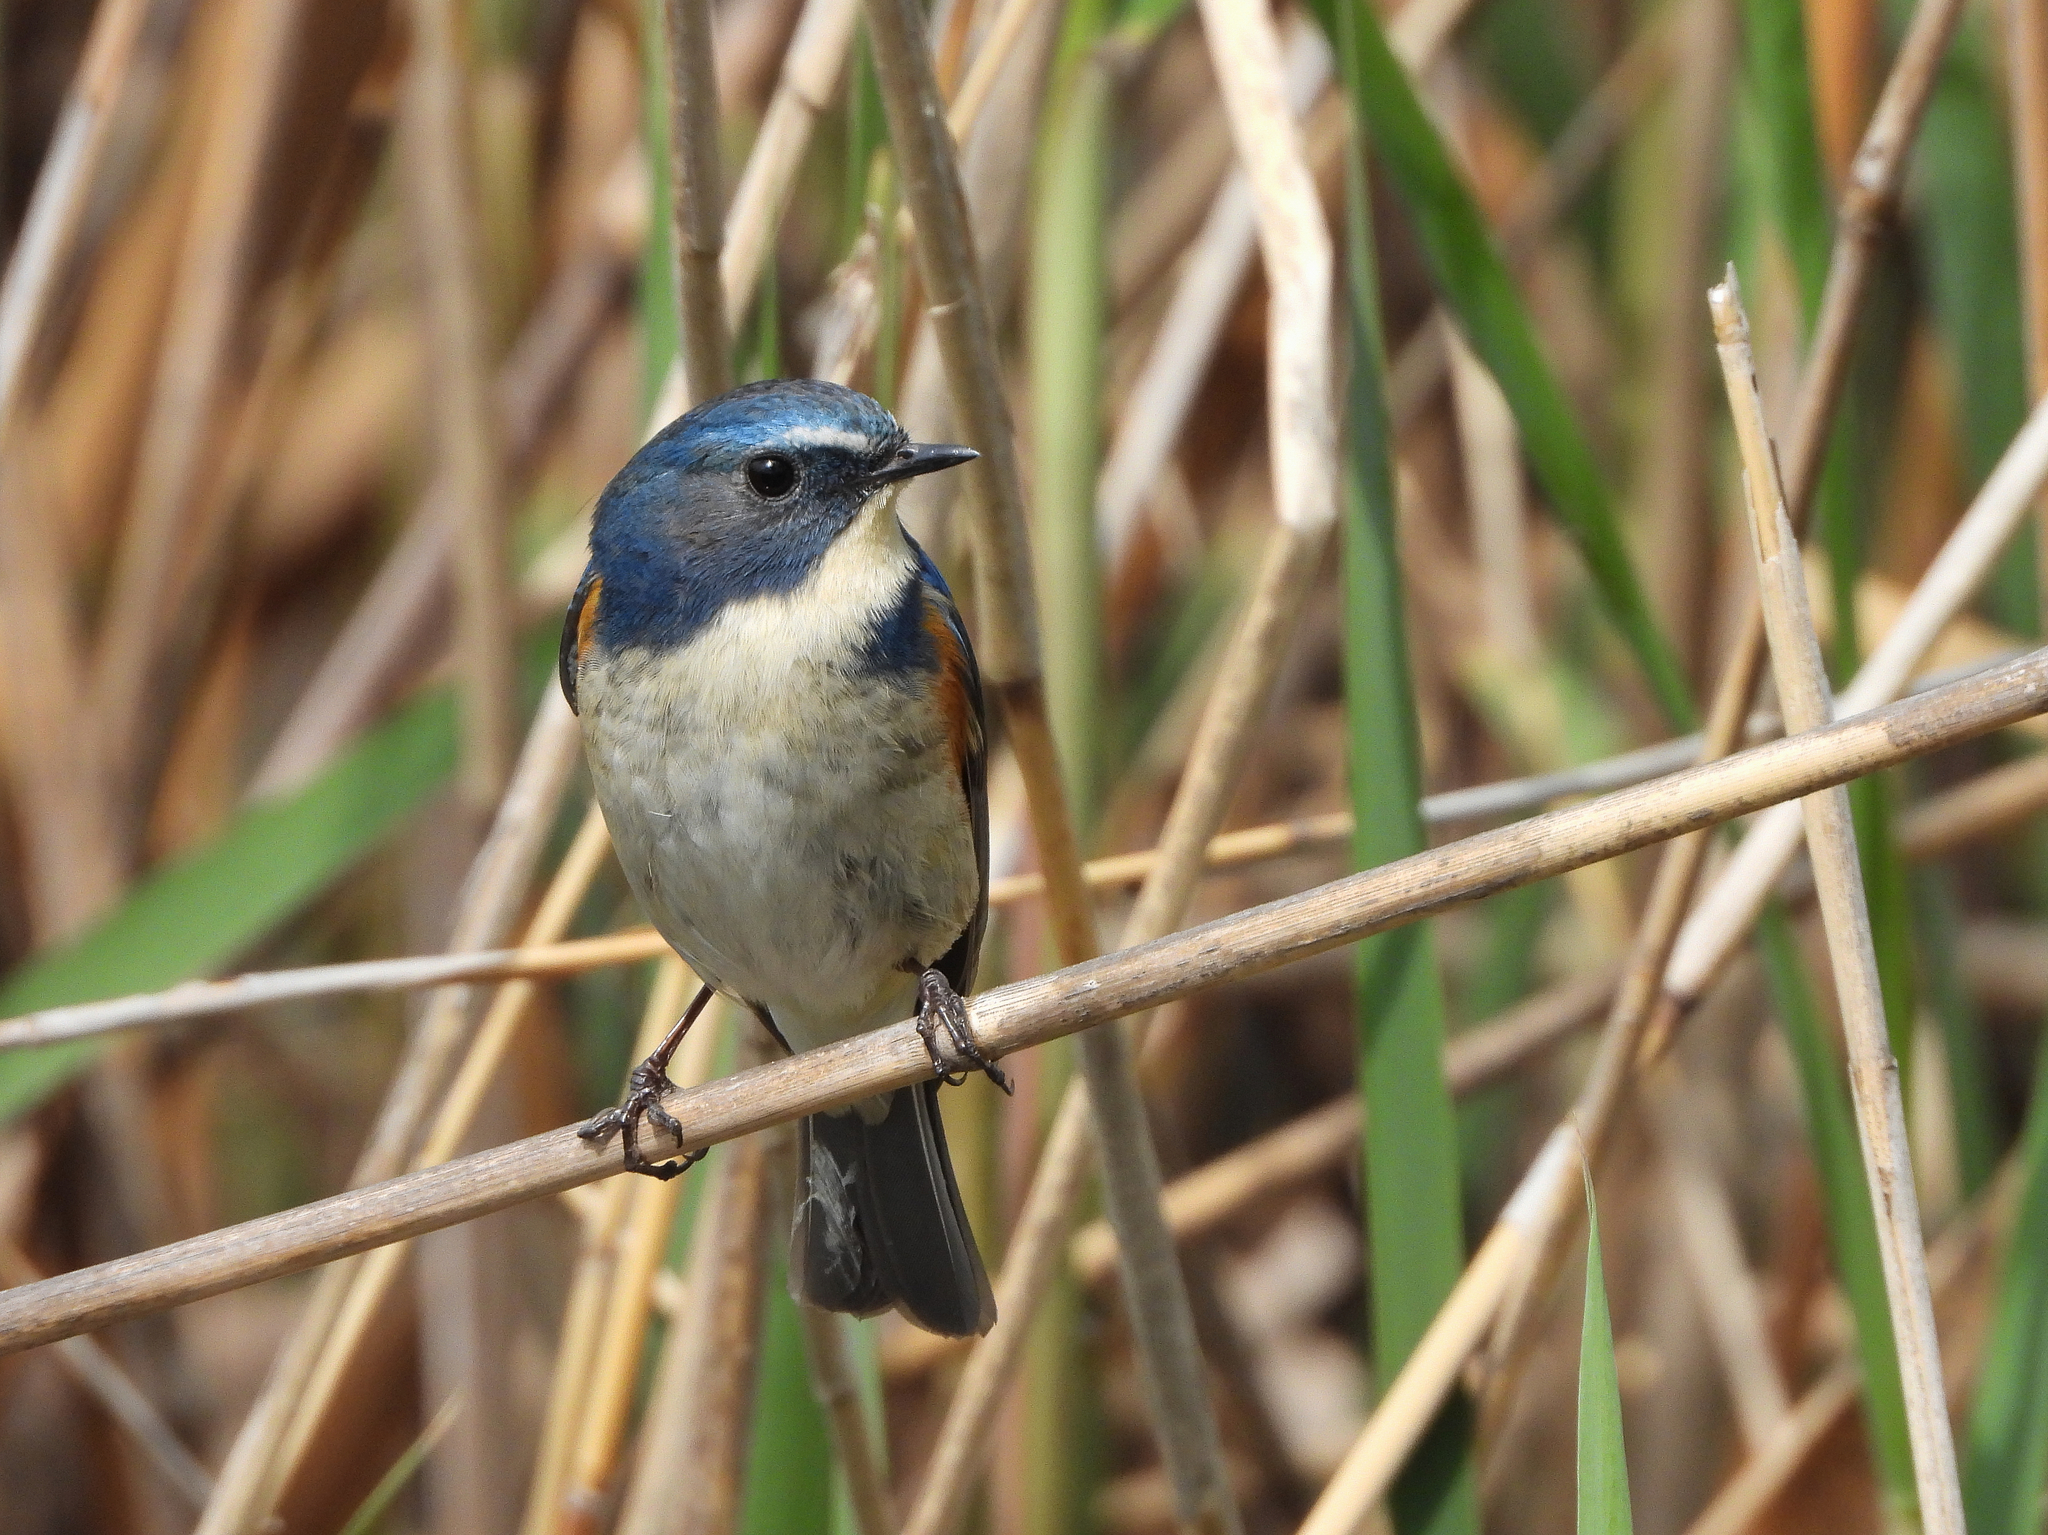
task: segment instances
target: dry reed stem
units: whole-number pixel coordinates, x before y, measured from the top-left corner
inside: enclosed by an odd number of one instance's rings
[[[751,303],[775,231],[818,118],[833,105],[832,94],[845,65],[859,13],[858,0],[808,0],[784,57],[775,93],[766,111],[726,215],[719,269],[724,314],[730,328]]]
[[[664,38],[669,83],[670,163],[673,218],[673,256],[681,345],[690,403],[705,402],[731,388],[731,332],[721,271],[724,213],[719,111],[710,0],[663,0]]]
[[[501,452],[490,400],[489,345],[470,157],[472,118],[467,107],[461,17],[451,0],[412,0],[413,49],[406,84],[401,159],[414,246],[424,281],[433,424],[442,483],[451,505],[455,578],[454,647],[460,681],[462,744],[459,782],[472,807],[490,806],[502,790],[513,754],[513,660],[514,612]]]
[[[1878,240],[1900,190],[1906,156],[1925,114],[1943,55],[1961,12],[1961,0],[1919,0],[1855,156],[1841,196],[1836,233],[1782,469],[1789,517],[1796,529],[1803,527],[1819,478],[1820,465],[1848,369],[1856,319],[1869,286]],[[1761,613],[1752,597],[1731,654],[1722,668],[1710,712],[1719,718],[1727,710],[1745,708],[1761,674],[1765,646]],[[1684,1003],[1696,994],[1673,984],[1674,973],[1686,974],[1688,945],[1706,909],[1731,883],[1726,868],[1683,928],[1667,966],[1651,1043],[1659,1048],[1668,1041]],[[1695,979],[1718,970],[1718,959]],[[1845,696],[1838,713],[1850,708]]]
[[[63,1006],[0,1019],[0,1052],[234,1012],[292,1000],[523,979],[561,978],[661,958],[673,952],[652,926],[639,926],[600,936],[522,947],[346,962],[255,972],[218,981],[184,982],[162,991]],[[1424,822],[1432,826],[1513,819],[1554,803],[1641,783],[1698,762],[1704,735],[1694,734],[1560,771],[1440,792],[1421,801]],[[2031,755],[1975,776],[1906,809],[1900,825],[1901,845],[1916,862],[1929,860],[2048,808],[2048,755]],[[1205,875],[1344,848],[1355,830],[1349,811],[1333,811],[1219,833],[1204,848],[1201,872]],[[1161,863],[1156,847],[1094,858],[1082,867],[1086,886],[1097,893],[1142,884]],[[998,909],[1044,896],[1043,876],[1032,872],[998,876],[991,882],[990,905]],[[1915,678],[1913,694],[1976,674],[2016,655],[2016,651]],[[1759,713],[1748,720],[1745,740],[1753,744],[1778,734],[1776,715]]]
[[[1156,942],[987,992],[970,1003],[971,1023],[984,1050],[998,1056],[1269,970],[1500,891],[1525,885],[1950,746],[2048,709],[2048,648],[1976,677],[1895,705],[1424,853],[1195,927]],[[0,1352],[10,1352],[313,1265],[617,1173],[616,1151],[592,1148],[564,1128],[275,1215],[0,1294]],[[929,1078],[930,1057],[912,1022],[905,1022],[709,1083],[672,1099],[689,1150]]]
[[[405,672],[433,655],[427,634],[449,573],[454,507],[446,486],[438,481],[430,485],[325,653],[249,783],[250,798],[279,796],[304,785],[365,725]],[[573,256],[557,275],[509,350],[494,382],[493,395],[504,462],[522,477],[529,469],[551,410],[599,332],[628,263],[621,242],[611,242],[601,251]],[[607,180],[616,180],[621,168],[644,176],[637,153],[623,158]]]
[[[1802,1395],[1764,1448],[1748,1457],[1687,1528],[1686,1535],[1744,1535],[1860,1398],[1861,1372],[1853,1356],[1839,1360]],[[1928,1256],[1928,1270],[1935,1293],[1946,1301],[1974,1253],[1997,1233],[2009,1229],[2020,1185],[2019,1156],[2011,1152],[1974,1205],[1943,1229]]]
[[[1741,1535],[1762,1513],[1818,1445],[1857,1402],[1862,1377],[1853,1362],[1839,1362],[1801,1396],[1766,1445],[1743,1462],[1742,1467],[1687,1530],[1687,1535]]]
[[[798,1304],[813,1392],[824,1412],[835,1461],[844,1477],[856,1535],[893,1535],[898,1528],[888,1486],[848,1352],[844,1326],[837,1315],[808,1305]]]
[[[1289,103],[1278,35],[1263,9],[1213,0],[1203,7],[1206,36],[1253,198],[1269,288],[1268,395],[1278,525],[1270,538],[1250,606],[1234,634],[1161,838],[1160,855],[1126,927],[1125,946],[1161,936],[1179,921],[1252,744],[1335,512],[1334,431],[1330,400],[1329,313],[1333,259],[1328,233]],[[1146,1365],[1146,1380],[1181,1524],[1194,1528],[1235,1528],[1237,1514],[1221,1458],[1191,1311],[1161,1204],[1157,1165],[1122,1033],[1084,1036],[1085,1083],[1070,1085],[1049,1134],[1002,1275],[996,1328],[977,1346],[949,1407],[906,1530],[924,1535],[952,1528],[962,1515],[998,1401],[1021,1361],[1023,1342],[1047,1286],[1093,1151],[1086,1104],[1112,1153],[1104,1158],[1105,1195],[1117,1230],[1129,1319]]]
[[[111,1353],[93,1337],[74,1337],[57,1344],[59,1362],[82,1388],[129,1437],[167,1484],[194,1510],[203,1508],[212,1491],[213,1479]],[[0,1238],[0,1284],[11,1286],[37,1281],[45,1276],[12,1239]]]
[[[252,793],[277,793],[311,776],[368,717],[392,676],[419,646],[419,637],[445,573],[450,541],[443,487],[432,486],[336,639],[252,782]],[[729,331],[752,296],[776,213],[785,204],[817,115],[800,104],[813,100],[826,40],[805,28],[802,69],[792,60],[772,105],[785,103],[780,128],[758,138],[727,221],[727,252],[718,262]],[[535,402],[555,399],[603,316],[587,271],[565,269],[509,354],[496,384],[508,461],[524,464],[544,423]],[[644,438],[681,412],[686,402],[663,390]],[[608,231],[605,254],[613,264],[631,260],[624,231]],[[607,180],[641,174],[637,152],[628,154]]]
[[[1283,525],[1273,530],[1254,593],[1208,701],[1160,842],[1121,940],[1125,948],[1163,936],[1180,922],[1200,872],[1206,837],[1220,821],[1266,709],[1307,582],[1312,579],[1322,538]],[[998,1290],[998,1326],[976,1345],[949,1407],[906,1530],[918,1535],[952,1529],[961,1518],[999,1403],[1021,1360],[1030,1324],[1057,1268],[1057,1259],[1096,1149],[1086,1094],[1078,1082],[1069,1087],[1045,1141],[1023,1215],[1013,1230]],[[1155,1191],[1150,1208],[1159,1211],[1153,1249],[1124,1273],[1134,1321],[1150,1301],[1154,1276],[1173,1263],[1169,1223]],[[1134,1134],[1143,1118],[1129,1120]]]
[[[1972,597],[2027,514],[2048,473],[2048,399],[2034,410],[1916,587],[1896,621],[1834,704],[1838,712],[1856,712],[1893,697],[1947,624]],[[1685,924],[1664,980],[1665,996],[1680,1009],[1697,997],[1750,927],[1770,889],[1798,849],[1802,820],[1795,806],[1759,818]]]
[[[570,1461],[585,1414],[584,1403],[622,1238],[635,1187],[624,1179],[605,1184],[591,1209],[581,1217],[581,1243],[570,1274],[569,1295],[563,1307],[528,1497],[520,1528],[523,1535],[553,1535],[562,1514]]]
[[[1258,235],[1258,210],[1249,174],[1241,164],[1228,174],[1180,267],[1169,305],[1124,404],[1098,479],[1095,521],[1110,564],[1121,566],[1181,434],[1188,414],[1249,268]],[[1297,114],[1306,109],[1328,80],[1332,59],[1316,28],[1303,24],[1292,29],[1288,40],[1287,81],[1290,108]],[[1341,142],[1342,106],[1332,120],[1332,147]]]
[[[0,438],[11,428],[29,355],[44,327],[60,274],[67,270],[107,144],[108,134],[149,8],[148,0],[115,0],[96,8],[80,61],[60,111],[0,285]]]
[[[1645,562],[1656,605],[1692,677],[1703,675],[1713,613],[1716,530],[1707,485],[1706,379],[1698,346],[1697,293],[1712,271],[1708,243],[1715,235],[1737,30],[1731,0],[1699,0],[1677,19],[1684,30],[1679,50],[1688,63],[1675,85],[1669,262],[1658,298],[1641,511],[1648,524],[1656,557]]]
[[[2048,393],[2048,12],[2023,0],[2012,0],[2006,5],[2008,94],[2012,121],[2013,158],[2019,230],[2019,275],[2030,398],[2037,401]],[[2037,592],[2041,613],[2048,616],[2048,496],[2036,504]]]
[[[1014,438],[967,218],[964,195],[925,40],[922,12],[900,0],[865,0],[873,50],[905,199],[916,225],[918,265],[963,439],[982,456],[960,470],[974,535],[978,600],[977,650],[985,676],[1007,703],[1012,686],[1035,687],[1038,677],[1038,637],[1029,540]],[[1058,849],[1047,851],[1041,842],[1041,857],[1051,866]],[[1027,763],[1027,782],[1037,789],[1039,780]]]
[[[1923,1527],[1932,1535],[1959,1535],[1964,1528],[1959,1480],[1946,1403],[1897,1063],[1891,1053],[1847,788],[1835,787],[1801,801],[1849,1060],[1852,1093],[1878,1236],[1895,1346],[1898,1356]],[[1742,461],[1760,594],[1781,705],[1789,727],[1812,730],[1832,721],[1832,708],[1819,641],[1813,627],[1797,540],[1790,528],[1754,376],[1746,318],[1732,266],[1722,284],[1709,291],[1709,303]]]
[[[126,861],[110,830],[96,733],[69,717],[88,692],[80,633],[67,596],[71,584],[47,518],[12,514],[0,518],[0,618],[13,675],[7,705],[15,726],[4,734],[16,802],[35,809],[20,819],[34,936],[39,945],[75,933],[110,903],[122,884]],[[7,455],[5,496],[17,506],[29,501],[22,478],[28,446],[12,429],[29,357],[46,321],[60,274],[68,270],[149,6],[146,0],[111,0],[97,8],[75,76],[64,101],[0,286],[0,453]]]
[[[1183,1244],[1204,1242],[1233,1219],[1310,1180],[1337,1170],[1355,1151],[1363,1127],[1358,1096],[1353,1091],[1260,1136],[1165,1185],[1161,1206],[1176,1240]],[[1446,1042],[1443,1067],[1452,1094],[1463,1096],[1495,1083],[1536,1055],[1580,1031],[1599,1016],[1612,991],[1616,976],[1611,972],[1561,982]],[[1113,1275],[1118,1254],[1115,1230],[1107,1221],[1097,1220],[1076,1233],[1069,1247],[1071,1265],[1086,1284],[1101,1285]]]
[[[0,734],[32,939],[39,947],[76,935],[112,905],[126,881],[128,861],[106,813],[107,791],[96,732],[80,719],[79,702],[88,692],[83,636],[73,599],[74,581],[50,519],[21,512],[41,499],[36,493],[47,468],[38,441],[22,431],[0,438],[0,495],[16,513],[0,516],[0,639],[10,660],[3,684],[8,727]]]
[[[764,1290],[761,1262],[777,1202],[769,1190],[772,1176],[788,1169],[775,1144],[786,1132],[769,1129],[740,1139],[717,1161],[693,1232],[689,1283],[693,1304],[669,1331],[642,1425],[638,1453],[617,1526],[620,1535],[723,1535],[735,1527],[742,1489],[746,1445],[750,1428]]]
[[[1049,0],[1004,0],[947,108],[948,129],[957,144],[964,147],[976,121],[990,97],[1004,64],[1023,35],[1034,11]],[[964,15],[967,8],[963,5],[959,12]]]
[[[217,90],[184,231],[147,421],[140,444],[131,509],[116,552],[103,609],[106,623],[94,656],[90,698],[110,787],[108,807],[119,845],[134,850],[155,778],[154,762],[169,691],[157,688],[157,667],[190,577],[183,554],[193,503],[216,436],[221,378],[245,298],[261,168],[279,106],[302,7],[297,4],[247,0],[214,19],[221,32],[213,77]]]
[[[356,1270],[336,1319],[323,1338],[320,1356],[302,1390],[278,1455],[278,1485],[281,1490],[302,1459],[358,1347],[409,1251],[400,1243],[380,1250]],[[437,1106],[427,1137],[412,1162],[415,1168],[439,1165],[453,1157],[470,1130],[538,988],[531,981],[513,981],[500,986],[455,1076]],[[527,928],[528,938],[545,941],[565,931],[599,869],[610,856],[610,845],[601,816],[594,803]]]
[[[655,1305],[657,1286],[683,1192],[678,1181],[635,1179],[631,1183],[631,1206],[621,1256],[609,1292],[596,1357],[584,1389],[584,1417],[576,1440],[565,1497],[566,1512],[575,1519],[593,1518],[602,1505],[603,1490],[616,1472],[635,1395],[648,1320]],[[671,1079],[697,1086],[713,1075],[718,1049],[735,1016],[727,1005],[719,1005],[700,1021],[691,1034],[703,1033],[702,1041],[687,1038]],[[673,1022],[685,993],[666,1011],[665,1022]]]
[[[500,943],[515,919],[567,782],[579,741],[573,717],[556,689],[545,693],[486,841],[473,860],[458,901],[450,950],[478,950]],[[358,1265],[344,1264],[322,1273],[235,1438],[195,1535],[253,1535],[261,1529],[283,1481],[277,1465],[280,1443],[292,1429],[292,1417],[350,1291]],[[407,1046],[350,1179],[354,1187],[379,1182],[401,1172],[455,1066],[455,1056],[469,1027],[470,993],[459,985],[435,991]]]
[[[1097,953],[1097,938],[1045,703],[1028,530],[1013,436],[951,135],[947,130],[915,0],[867,0],[877,70],[907,206],[916,220],[918,266],[958,422],[981,457],[963,470],[974,541],[983,670],[1002,702],[1015,756],[1023,773],[1040,863],[1048,882],[1051,923],[1060,956],[1071,965]],[[1132,1260],[1126,1278],[1149,1302],[1131,1313],[1141,1368],[1183,1523],[1229,1532],[1238,1527],[1185,1288],[1157,1205],[1160,1176],[1138,1086],[1119,1034],[1083,1039],[1079,1050],[1103,1141],[1105,1190]],[[1296,464],[1292,494],[1307,507],[1313,500],[1310,468]],[[1277,78],[1277,50],[1268,33],[1265,62]]]
[[[1923,860],[2005,828],[2048,808],[2048,754],[2037,754],[1994,768],[1908,810],[1901,818],[1898,831],[1901,850],[1910,858]]]
[[[1536,1235],[1531,1223],[1542,1218],[1535,1206],[1554,1198],[1554,1186],[1579,1167],[1577,1138],[1564,1127],[1552,1134],[1506,1208],[1467,1265],[1458,1282],[1396,1376],[1300,1528],[1297,1535],[1353,1535],[1370,1527],[1374,1512],[1426,1426],[1436,1418],[1450,1384],[1482,1341],[1493,1320],[1496,1303]]]
[[[1714,1347],[1735,1419],[1747,1450],[1754,1456],[1770,1443],[1792,1406],[1771,1347],[1760,1288],[1748,1265],[1728,1195],[1716,1171],[1694,1100],[1667,1063],[1643,1083],[1646,1111],[1642,1118],[1658,1148],[1661,1179],[1698,1305]]]

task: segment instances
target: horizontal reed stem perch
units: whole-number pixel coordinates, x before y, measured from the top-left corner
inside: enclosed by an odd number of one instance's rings
[[[661,958],[672,951],[651,927],[639,926],[609,934],[520,947],[395,957],[253,972],[216,981],[188,981],[159,991],[70,1004],[0,1019],[0,1052],[319,997],[527,979],[552,979]],[[1445,791],[1422,800],[1424,821],[1439,825],[1520,817],[1560,799],[1630,787],[1695,763],[1701,739],[1695,733],[1567,769]],[[1334,811],[1220,833],[1206,844],[1205,871],[1214,873],[1347,846],[1354,830],[1349,811]],[[1943,845],[1984,817],[2018,819],[2040,804],[2041,762],[2029,757],[1914,807],[1913,815],[1939,807],[1960,829],[1933,833]],[[1147,879],[1159,860],[1156,847],[1096,857],[1083,867],[1087,886],[1098,891],[1130,887]],[[1043,876],[1028,872],[994,878],[989,899],[997,908],[1044,896]],[[1917,694],[2005,663],[2022,652],[2008,653],[1934,673],[1914,684]],[[1775,714],[1759,712],[1747,723],[1749,741],[1771,739],[1780,727]],[[1981,782],[1983,802],[1968,790]]]
[[[1897,764],[2048,710],[2048,648],[1985,673],[1839,723],[1428,851],[1124,951],[987,992],[969,1005],[981,1047],[997,1057],[1272,969],[1491,894],[1548,878]],[[310,1267],[613,1175],[621,1166],[616,1146],[594,1149],[566,1127],[257,1220],[0,1293],[0,1353],[12,1352]],[[687,1130],[682,1150],[698,1148],[925,1079],[932,1063],[913,1025],[906,1021],[676,1094],[668,1104]]]

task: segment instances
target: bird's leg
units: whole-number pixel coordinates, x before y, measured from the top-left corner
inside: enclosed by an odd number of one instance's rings
[[[659,1165],[649,1162],[639,1150],[638,1132],[641,1119],[650,1120],[678,1142],[683,1138],[681,1125],[663,1106],[661,1100],[676,1089],[667,1072],[676,1050],[713,995],[711,986],[703,986],[682,1016],[647,1059],[632,1070],[624,1103],[594,1116],[578,1132],[582,1139],[602,1142],[616,1130],[623,1131],[624,1168],[665,1180],[678,1176],[706,1155],[703,1148]]]
[[[919,1007],[915,1025],[929,1052],[935,1075],[948,1085],[959,1086],[966,1080],[965,1075],[949,1072],[936,1044],[937,1028],[943,1025],[960,1057],[984,1074],[1006,1094],[1014,1094],[1013,1084],[999,1066],[982,1052],[971,1030],[963,1001],[943,974],[935,969],[924,969],[919,978]]]

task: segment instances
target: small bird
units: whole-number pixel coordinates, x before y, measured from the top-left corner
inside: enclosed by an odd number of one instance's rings
[[[975,1045],[961,1000],[972,988],[988,911],[985,711],[974,654],[945,581],[893,510],[900,482],[975,459],[968,447],[915,444],[883,406],[851,389],[817,380],[750,383],[697,407],[657,434],[608,485],[595,506],[588,567],[567,610],[560,650],[561,687],[579,716],[596,794],[629,884],[660,933],[705,983],[681,1020],[631,1078],[626,1101],[583,1127],[590,1140],[621,1131],[627,1168],[671,1178],[689,1162],[648,1163],[637,1144],[643,1118],[677,1133],[663,1103],[673,1051],[715,990],[748,1007],[785,1050],[806,1050],[913,1015],[931,1053],[935,1079],[803,1121],[789,1267],[792,1293],[821,1308],[866,1315],[892,1306],[926,1330],[959,1337],[988,1331],[995,1304],[950,1164],[935,1093],[948,1076],[935,1031],[1007,1091],[1009,1083]]]

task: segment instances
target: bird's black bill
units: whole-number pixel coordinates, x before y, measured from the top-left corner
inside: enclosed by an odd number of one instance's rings
[[[970,461],[980,456],[975,450],[964,446],[945,444],[912,444],[901,450],[882,467],[870,475],[871,483],[881,485],[951,468]]]

